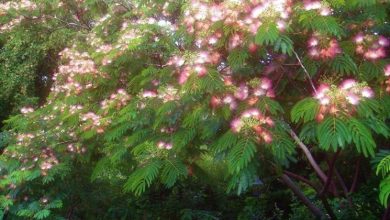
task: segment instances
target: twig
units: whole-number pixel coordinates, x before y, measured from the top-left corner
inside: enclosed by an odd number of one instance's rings
[[[321,169],[313,157],[307,146],[302,142],[294,131],[290,128],[289,127],[289,132],[291,136],[302,150],[303,152],[306,156],[309,161],[309,162],[323,182],[327,182],[327,177],[323,171]]]
[[[293,52],[295,55],[298,61],[300,66],[301,66],[305,73],[307,78],[309,81],[314,92],[315,93],[317,93],[317,91],[311,78],[311,77],[306,68],[303,64],[300,58],[296,52],[295,51],[294,49]]]

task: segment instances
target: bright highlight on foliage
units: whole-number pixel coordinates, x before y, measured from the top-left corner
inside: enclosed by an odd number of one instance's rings
[[[379,0],[224,0],[110,1],[56,0],[20,0],[0,2],[0,118],[4,120],[0,134],[0,219],[269,219],[390,219],[388,204],[390,193],[390,160],[388,148],[390,109],[390,38],[389,18],[390,2]]]

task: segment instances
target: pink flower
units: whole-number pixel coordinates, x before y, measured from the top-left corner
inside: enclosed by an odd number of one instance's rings
[[[266,8],[261,4],[257,6],[251,11],[251,16],[252,18],[256,18],[262,13],[263,13]]]
[[[352,93],[348,93],[346,97],[347,100],[350,104],[355,105],[359,104],[360,99],[359,96],[355,95],[357,94]]]
[[[311,47],[317,46],[319,42],[317,38],[313,37],[311,37],[308,42],[308,45]]]
[[[329,85],[325,84],[321,84],[317,90],[317,94],[316,92],[315,97],[316,99],[320,99],[324,97],[327,92],[328,92],[330,88]]]
[[[283,31],[285,30],[287,25],[285,21],[281,20],[280,20],[278,21],[277,22],[277,26],[278,30]]]
[[[238,133],[241,129],[243,125],[242,124],[241,120],[238,118],[232,120],[230,125],[232,130],[234,133]]]
[[[384,70],[385,74],[385,76],[390,76],[390,64],[388,64],[385,68]]]
[[[157,93],[154,91],[147,90],[143,92],[142,97],[147,98],[152,98],[157,96]]]
[[[320,98],[320,104],[323,105],[328,105],[330,102],[330,98],[327,96],[323,96],[325,97]]]
[[[364,35],[362,33],[358,33],[360,34],[357,34],[354,38],[355,43],[359,44],[363,43],[364,39]]]
[[[327,7],[324,7],[320,9],[320,15],[325,16],[327,16],[331,14],[331,9]]]
[[[204,66],[200,65],[196,65],[195,68],[196,73],[197,71],[198,76],[202,77],[202,76],[206,75],[207,71],[207,70]]]
[[[344,80],[341,84],[340,88],[344,90],[347,90],[355,86],[356,85],[356,81],[353,79],[346,79],[348,80]]]
[[[382,36],[379,36],[378,42],[379,44],[380,45],[384,47],[389,46],[389,41],[386,37]]]
[[[364,87],[361,91],[362,98],[363,97],[367,98],[371,98],[375,95],[374,94],[373,90],[369,87]]]
[[[248,96],[249,92],[248,88],[245,84],[241,84],[237,91],[236,91],[234,95],[237,99],[241,100],[241,101],[246,99]]]
[[[166,143],[162,141],[160,141],[157,143],[157,147],[160,149],[164,149],[166,145]]]
[[[272,81],[269,79],[264,77],[264,78],[261,79],[261,82],[260,87],[263,89],[267,90],[271,88],[272,86]]]
[[[165,148],[165,149],[169,150],[172,149],[173,146],[172,143],[166,143]]]

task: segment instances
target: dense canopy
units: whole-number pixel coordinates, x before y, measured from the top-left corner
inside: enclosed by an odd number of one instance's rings
[[[6,219],[367,219],[389,218],[390,172],[389,126],[390,110],[390,1],[385,0],[168,0],[21,0],[0,2],[0,119],[4,121],[0,136],[0,216]]]

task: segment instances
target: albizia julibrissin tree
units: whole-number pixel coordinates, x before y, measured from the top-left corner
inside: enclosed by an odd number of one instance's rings
[[[54,18],[68,28],[79,27],[79,34],[71,40],[72,46],[60,52],[61,62],[53,76],[54,83],[45,104],[35,109],[27,106],[21,110],[21,114],[6,120],[12,138],[1,156],[0,205],[4,212],[23,217],[40,219],[56,215],[56,211],[68,198],[60,193],[65,181],[84,164],[92,167],[91,181],[99,180],[121,185],[124,191],[140,195],[153,184],[162,184],[169,187],[186,178],[199,175],[209,168],[200,166],[206,157],[225,167],[226,190],[242,193],[260,179],[271,177],[272,181],[282,181],[317,218],[335,217],[328,201],[328,197],[344,197],[352,208],[355,203],[348,197],[356,189],[360,164],[371,159],[380,148],[386,148],[386,140],[390,135],[387,120],[390,116],[390,67],[388,57],[390,28],[388,22],[389,0],[316,0],[296,1],[292,0],[160,1],[23,1],[1,3],[3,22],[1,29],[4,35],[18,25],[41,25]],[[301,191],[298,181],[312,187],[321,203],[320,208]],[[298,161],[306,165],[318,179],[308,178],[306,173],[289,169]],[[381,202],[386,205],[390,190],[388,178],[382,185]],[[390,167],[385,151],[379,155],[384,158],[378,171],[385,175]]]

